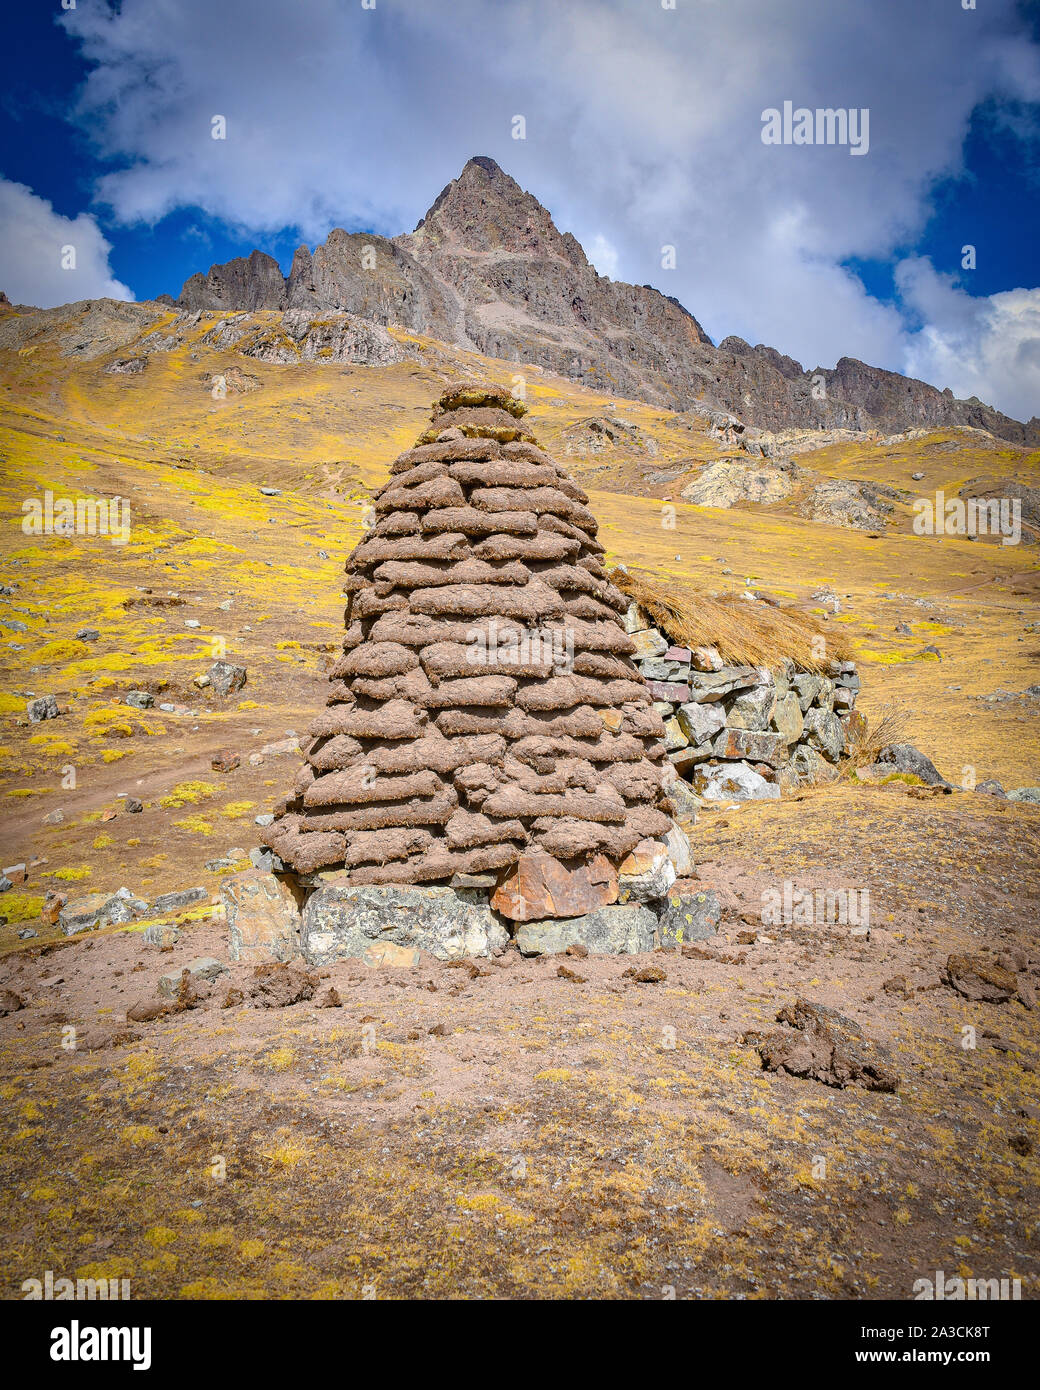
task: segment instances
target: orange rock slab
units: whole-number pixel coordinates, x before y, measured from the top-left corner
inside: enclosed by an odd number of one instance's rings
[[[520,922],[544,919],[576,917],[618,901],[618,872],[606,857],[600,853],[585,864],[569,865],[542,851],[533,851],[521,856],[497,888],[491,899],[492,907],[510,920]]]

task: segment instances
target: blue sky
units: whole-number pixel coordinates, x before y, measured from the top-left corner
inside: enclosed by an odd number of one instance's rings
[[[104,294],[142,298],[177,290],[190,273],[260,246],[287,267],[297,244],[320,241],[335,224],[392,235],[410,229],[471,154],[490,154],[577,236],[600,271],[676,295],[718,340],[730,333],[774,345],[811,367],[848,355],[923,377],[1026,418],[1040,412],[1040,9],[1039,0],[914,0],[677,0],[670,11],[657,0],[380,0],[364,10],[359,0],[78,0],[67,10],[56,3],[7,6],[3,20],[9,79],[0,104],[0,285],[14,301],[49,304]],[[870,111],[870,151],[858,159],[846,148],[763,145],[761,112],[784,103]],[[76,273],[61,271],[55,247],[76,245]],[[228,119],[227,141],[210,140],[212,115]],[[674,271],[660,265],[665,244],[677,247]],[[965,244],[975,246],[975,269],[961,268]],[[526,139],[514,139],[516,114],[524,115]]]

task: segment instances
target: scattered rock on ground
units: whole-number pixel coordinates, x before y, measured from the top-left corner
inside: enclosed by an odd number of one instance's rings
[[[158,987],[160,995],[169,998],[176,996],[180,987],[182,978],[185,973],[195,982],[213,983],[220,974],[228,973],[228,967],[214,957],[197,957],[182,969],[165,975],[160,978]]]
[[[209,895],[208,890],[201,886],[190,889],[174,891],[157,897],[152,905],[152,911],[159,914],[183,909],[208,900]]]
[[[41,921],[46,925],[54,925],[58,923],[61,912],[67,901],[67,895],[48,890],[44,904],[40,911]]]
[[[965,997],[973,1001],[997,1003],[1005,1002],[1018,992],[1017,974],[1013,971],[975,954],[950,954],[946,964],[945,978],[951,987]]]
[[[209,669],[207,673],[213,688],[219,695],[226,696],[239,690],[247,683],[247,668],[222,661],[217,661]]]
[[[978,793],[991,795],[1003,800],[1007,800],[1008,798],[1000,782],[994,779],[988,779],[977,784],[974,790]]]
[[[102,926],[129,922],[144,915],[148,910],[147,902],[136,898],[127,888],[121,888],[117,894],[95,893],[59,906],[56,919],[65,934],[69,936],[84,931],[96,930]],[[43,920],[54,920],[53,902],[46,902],[43,911],[49,915]]]
[[[910,743],[887,745],[878,755],[878,764],[891,766],[894,771],[915,776],[926,785],[947,787],[951,785],[938,771],[930,759]]]
[[[168,1000],[161,998],[143,998],[133,1002],[127,1007],[126,1016],[128,1021],[137,1022],[149,1022],[154,1021],[172,1010]]]
[[[142,934],[143,940],[146,944],[163,948],[170,948],[177,944],[181,935],[180,931],[173,923],[153,923],[146,927]]]
[[[27,702],[26,710],[31,723],[41,722],[58,717],[60,713],[55,695],[42,696]]]
[[[623,974],[638,983],[660,983],[667,979],[666,972],[660,967],[652,965],[638,967],[631,967]]]
[[[1009,801],[1030,803],[1035,804],[1040,804],[1040,786],[1035,786],[1031,787],[1025,787],[1012,790],[1007,793],[1007,798]]]
[[[248,985],[248,997],[256,1007],[269,1008],[287,1007],[313,998],[319,982],[319,976],[296,963],[265,963],[255,967]]]
[[[798,999],[794,1005],[784,1006],[777,1014],[777,1021],[788,1026],[763,1036],[757,1033],[746,1033],[743,1040],[757,1047],[765,1070],[818,1080],[826,1085],[842,1089],[855,1084],[869,1090],[894,1092],[900,1083],[886,1049],[866,1037],[857,1023],[831,1009],[804,999]]]

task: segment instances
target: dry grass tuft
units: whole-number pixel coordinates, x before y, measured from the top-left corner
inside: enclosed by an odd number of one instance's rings
[[[909,712],[901,707],[885,705],[878,720],[857,724],[853,721],[849,730],[849,748],[843,764],[852,769],[875,764],[882,749],[892,744],[908,743],[913,741]]]
[[[788,656],[803,670],[820,674],[831,659],[845,659],[852,654],[840,633],[827,630],[812,617],[792,608],[776,608],[761,602],[749,603],[738,594],[714,595],[692,588],[674,589],[620,565],[610,572],[610,580],[623,592],[638,603],[675,644],[689,647],[714,646],[725,662],[775,668]]]

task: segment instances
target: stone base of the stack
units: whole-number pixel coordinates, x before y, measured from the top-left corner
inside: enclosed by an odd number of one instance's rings
[[[643,841],[617,872],[607,863],[603,872],[576,865],[568,882],[564,863],[555,872],[537,855],[528,875],[468,875],[457,885],[352,884],[344,870],[318,871],[307,876],[256,868],[226,880],[222,890],[232,960],[285,961],[298,954],[311,966],[328,966],[342,960],[363,960],[370,965],[418,964],[420,951],[443,961],[498,956],[513,943],[527,957],[562,953],[573,947],[591,954],[632,954],[673,948],[714,935],[722,913],[718,897],[690,876],[693,868],[687,835],[676,825],[666,841]]]

